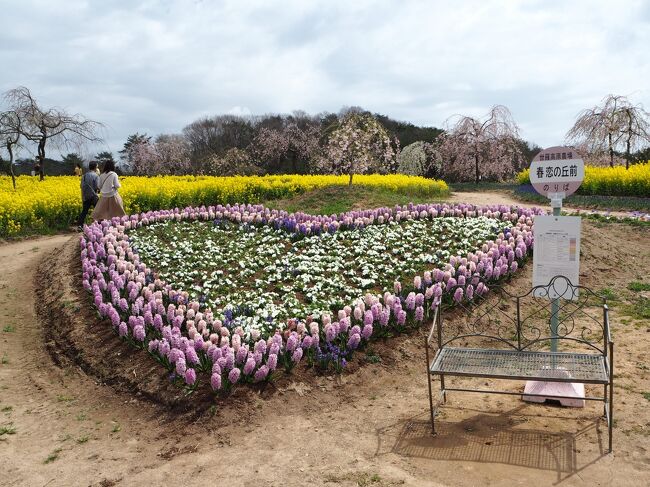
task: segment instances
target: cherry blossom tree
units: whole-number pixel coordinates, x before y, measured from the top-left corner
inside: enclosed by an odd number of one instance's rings
[[[50,142],[59,149],[68,148],[80,149],[81,145],[87,142],[97,143],[102,141],[98,134],[103,127],[101,123],[89,119],[79,114],[71,114],[64,110],[56,108],[41,108],[27,87],[20,87],[7,91],[4,95],[4,99],[10,110],[18,113],[21,120],[21,136],[28,140],[37,144],[37,158],[40,167],[39,171],[40,179],[44,180],[44,167],[46,144]]]
[[[514,173],[514,167],[519,165],[523,155],[518,143],[519,130],[510,112],[505,106],[495,105],[482,120],[467,116],[455,116],[447,121],[447,133],[441,136],[439,148],[443,163],[443,171],[446,178],[460,180],[467,180],[472,177],[477,185],[484,178],[501,180]]]
[[[259,175],[263,174],[263,169],[253,163],[250,154],[245,150],[234,147],[229,149],[222,155],[215,154],[208,159],[205,165],[206,173],[217,176],[252,175]]]
[[[600,105],[582,111],[578,114],[575,124],[568,132],[566,136],[567,142],[582,148],[585,153],[593,159],[600,159],[605,152],[609,157],[609,166],[614,167],[616,152],[625,153],[626,168],[629,168],[632,150],[638,150],[650,143],[650,114],[640,105],[633,105],[625,96],[610,95],[603,98]]]
[[[2,143],[2,148],[6,149],[9,156],[9,168],[14,190],[16,189],[16,180],[14,170],[14,156],[16,151],[20,144],[21,134],[22,133],[21,129],[22,121],[20,117],[20,113],[13,110],[2,112],[0,112],[0,143]]]
[[[306,169],[312,160],[316,158],[320,150],[320,130],[318,126],[304,123],[302,127],[294,121],[290,121],[280,129],[262,127],[256,136],[251,145],[261,165],[268,166],[277,165],[286,159],[290,162],[292,173],[297,173]]]
[[[349,185],[352,185],[353,175],[371,172],[387,172],[393,170],[396,165],[396,150],[394,146],[397,142],[392,140],[383,126],[371,115],[366,113],[348,112],[333,131],[330,136],[324,153],[318,160],[317,165],[319,169],[327,173],[344,174],[349,174]]]
[[[173,134],[171,135],[159,135],[153,143],[147,139],[142,139],[134,142],[129,149],[129,156],[131,168],[134,174],[151,176],[154,175],[175,175],[186,174],[191,171],[190,154],[190,149],[186,139],[181,135]]]
[[[440,152],[434,144],[423,141],[416,141],[402,149],[397,159],[398,165],[397,172],[405,174],[429,177],[435,177],[439,176],[442,165],[442,160]]]

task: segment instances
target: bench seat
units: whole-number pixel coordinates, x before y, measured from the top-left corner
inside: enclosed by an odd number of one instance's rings
[[[581,353],[549,352],[444,347],[437,352],[430,366],[430,373],[435,375],[465,376],[528,380],[543,380],[557,382],[570,382],[598,384],[608,384],[609,380],[605,358],[601,355]]]

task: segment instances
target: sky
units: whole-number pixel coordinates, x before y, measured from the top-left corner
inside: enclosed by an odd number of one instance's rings
[[[544,147],[561,144],[580,110],[596,105],[609,93],[624,95],[650,109],[650,0],[562,1],[547,0],[407,1],[326,0],[322,1],[210,1],[154,0],[148,1],[0,0],[0,92],[26,85],[42,106],[60,107],[106,124],[103,143],[86,151],[120,150],[127,136],[133,133],[178,133],[196,118],[224,113],[243,114],[286,113],[300,109],[309,113],[338,112],[342,106],[357,106],[419,125],[442,127],[455,114],[483,117],[495,103],[508,106],[525,139]]]

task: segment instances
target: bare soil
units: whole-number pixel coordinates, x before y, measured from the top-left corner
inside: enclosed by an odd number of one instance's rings
[[[590,403],[582,410],[524,403],[518,397],[452,393],[440,411],[438,437],[430,434],[422,331],[372,345],[372,356],[361,352],[342,376],[321,376],[303,367],[263,388],[239,387],[230,397],[216,399],[204,390],[188,398],[169,384],[161,368],[146,352],[128,347],[90,309],[87,296],[78,287],[77,237],[57,236],[0,245],[0,433],[0,485],[50,486],[109,485],[348,486],[459,486],[486,485],[647,486],[650,469],[650,402],[642,393],[650,392],[649,353],[650,323],[639,318],[633,306],[641,296],[625,289],[630,280],[650,283],[650,229],[617,224],[583,221],[581,284],[600,290],[610,289],[616,358],[614,454],[607,454],[607,432],[600,403]],[[530,285],[530,265],[510,283],[518,291]],[[490,381],[457,379],[454,384],[491,387]],[[522,390],[522,383],[505,383],[512,390]]]

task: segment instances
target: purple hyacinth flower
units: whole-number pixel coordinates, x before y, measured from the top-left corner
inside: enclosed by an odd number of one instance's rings
[[[255,358],[251,357],[246,361],[246,362],[243,369],[243,373],[246,375],[250,375],[254,370],[256,366]]]
[[[216,391],[221,389],[222,383],[222,379],[220,374],[214,373],[211,376],[211,385],[212,389]]]
[[[424,309],[422,306],[418,306],[415,311],[415,318],[417,322],[422,322],[424,317]]]
[[[236,353],[236,360],[235,360],[237,364],[243,364],[247,360],[248,352],[248,348],[244,346],[240,346]]]
[[[298,346],[298,339],[296,334],[292,333],[287,340],[286,349],[289,352],[293,352]]]
[[[128,327],[126,323],[125,322],[121,322],[119,325],[119,327],[118,332],[120,337],[124,337],[128,335]]]
[[[184,379],[186,384],[189,385],[193,385],[196,381],[196,373],[194,369],[192,368],[188,368],[185,373]]]
[[[145,339],[146,335],[144,327],[139,325],[136,325],[133,330],[133,334],[135,339],[141,342]]]
[[[351,350],[355,350],[357,349],[359,345],[361,340],[361,336],[358,334],[353,334],[348,340],[347,344],[347,348]]]
[[[416,306],[416,297],[414,292],[412,292],[407,295],[406,301],[405,299],[406,308],[409,310],[414,310]]]
[[[389,321],[390,316],[390,312],[389,307],[381,312],[379,319],[379,324],[383,327],[387,326]]]
[[[373,327],[370,323],[369,325],[365,325],[362,330],[361,335],[365,340],[368,340],[372,334],[373,332]]]
[[[298,364],[300,361],[303,355],[303,350],[302,348],[298,348],[293,352],[292,357],[292,361],[294,364]]]
[[[191,347],[187,347],[185,351],[185,355],[187,362],[191,363],[192,364],[198,364],[200,361],[197,353],[195,349]]]
[[[181,358],[179,358],[175,363],[175,369],[177,374],[181,376],[183,376],[186,370],[187,369],[185,360]]]
[[[474,288],[472,284],[469,284],[466,289],[466,297],[468,300],[472,300],[473,298],[474,292]]]
[[[364,317],[363,321],[364,325],[372,325],[372,324],[374,320],[374,316],[371,310],[367,310],[364,315]]]
[[[459,287],[460,288],[457,288],[454,294],[453,298],[455,302],[459,303],[462,301],[464,293],[463,294],[463,289]]]
[[[234,368],[229,372],[228,377],[228,379],[231,384],[236,384],[239,380],[241,376],[241,372],[239,368]]]
[[[277,366],[277,360],[278,358],[276,354],[271,354],[268,356],[267,363],[267,364],[270,370],[275,370]]]
[[[263,366],[259,368],[255,374],[254,379],[255,382],[260,382],[266,379],[269,373],[269,368],[265,365],[263,365]]]
[[[407,316],[407,314],[404,310],[400,310],[397,314],[397,321],[398,325],[402,326],[405,324]]]

